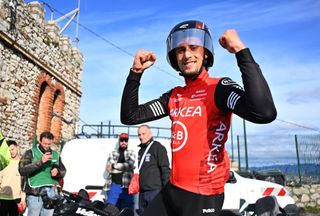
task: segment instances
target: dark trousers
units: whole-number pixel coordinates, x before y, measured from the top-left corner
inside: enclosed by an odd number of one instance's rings
[[[155,189],[157,190],[153,190],[141,192],[139,194],[139,205],[138,214],[141,215],[147,207],[160,191],[160,189]]]
[[[129,208],[133,210],[134,208],[134,198],[132,194],[128,194],[128,189],[126,188],[122,188],[121,185],[112,183],[111,187],[107,194],[107,198],[106,203],[109,203],[118,207],[120,211],[121,210],[124,208]]]
[[[168,182],[164,188],[158,194],[145,210],[142,216],[198,216],[202,215],[207,216],[218,216],[221,211],[224,200],[224,193],[215,195],[205,195],[197,194],[190,192],[174,186],[169,182]]]
[[[19,215],[17,205],[18,201],[19,202],[21,201],[13,200],[0,200],[0,215],[3,216],[17,216]]]

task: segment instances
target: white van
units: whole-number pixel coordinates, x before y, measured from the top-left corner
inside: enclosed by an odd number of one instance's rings
[[[79,189],[87,189],[91,200],[103,200],[105,196],[101,189],[105,182],[106,175],[105,168],[106,163],[109,153],[116,148],[118,140],[117,138],[101,138],[99,139],[75,139],[68,142],[64,145],[61,153],[61,157],[67,171],[64,180],[64,190],[75,193],[79,191]],[[225,199],[223,209],[238,214],[245,211],[250,207],[255,204],[257,200],[263,197],[270,196],[275,197],[280,207],[291,213],[290,215],[295,215],[294,212],[298,210],[293,199],[287,190],[282,185],[270,182],[246,178],[242,177],[232,170],[231,172],[231,176],[225,187]],[[137,153],[139,149],[138,145],[141,142],[136,138],[129,138],[129,143],[128,148],[133,150]],[[171,162],[171,156],[170,139],[155,139],[166,147],[169,159]],[[134,198],[137,202],[137,196]],[[137,208],[137,203],[135,205]]]
[[[75,193],[79,191],[79,189],[86,189],[89,193],[90,200],[104,200],[106,195],[101,189],[104,184],[107,177],[107,173],[105,170],[107,159],[111,151],[118,147],[118,138],[93,138],[89,139],[75,139],[70,141],[65,144],[61,152],[61,158],[67,170],[64,180],[64,184],[63,189],[70,192]],[[128,149],[134,150],[137,156],[138,154],[140,140],[137,138],[129,138]],[[168,153],[169,161],[171,161],[170,139],[155,139],[166,147]],[[135,208],[138,209],[137,195],[135,195]]]

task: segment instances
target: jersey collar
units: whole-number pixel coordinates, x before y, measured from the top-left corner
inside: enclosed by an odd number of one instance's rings
[[[200,83],[205,81],[209,76],[209,74],[207,70],[206,70],[204,66],[202,70],[200,73],[197,77],[196,79],[190,79],[186,78],[185,80],[186,84],[186,86],[194,86],[200,84]]]

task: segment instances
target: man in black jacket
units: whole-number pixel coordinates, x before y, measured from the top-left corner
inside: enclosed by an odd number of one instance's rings
[[[139,203],[139,215],[141,215],[144,210],[153,199],[167,182],[170,174],[169,162],[167,154],[166,148],[158,142],[154,141],[150,127],[147,125],[141,125],[138,129],[138,134],[141,144],[139,145],[140,149],[138,155],[139,167],[141,163],[142,163],[139,173],[140,173],[139,184],[140,184]],[[146,150],[149,145],[151,145],[147,152],[145,153]],[[141,160],[144,154],[145,154],[144,160],[142,161]]]
[[[43,132],[40,136],[40,143],[36,146],[32,147],[32,149],[26,151],[19,163],[19,170],[20,174],[26,178],[24,190],[27,196],[27,200],[28,214],[30,216],[38,215],[43,216],[53,216],[54,207],[50,201],[54,196],[58,187],[60,188],[59,184],[58,179],[65,176],[66,170],[57,151],[51,151],[51,144],[53,143],[54,137],[51,132]]]

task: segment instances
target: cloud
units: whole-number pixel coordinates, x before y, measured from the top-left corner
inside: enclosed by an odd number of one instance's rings
[[[303,90],[292,92],[290,93],[288,98],[287,101],[292,104],[297,104],[304,103],[302,104],[308,103],[319,102],[320,100],[320,96],[319,91],[320,93],[320,88],[318,87],[315,88],[310,90]]]

